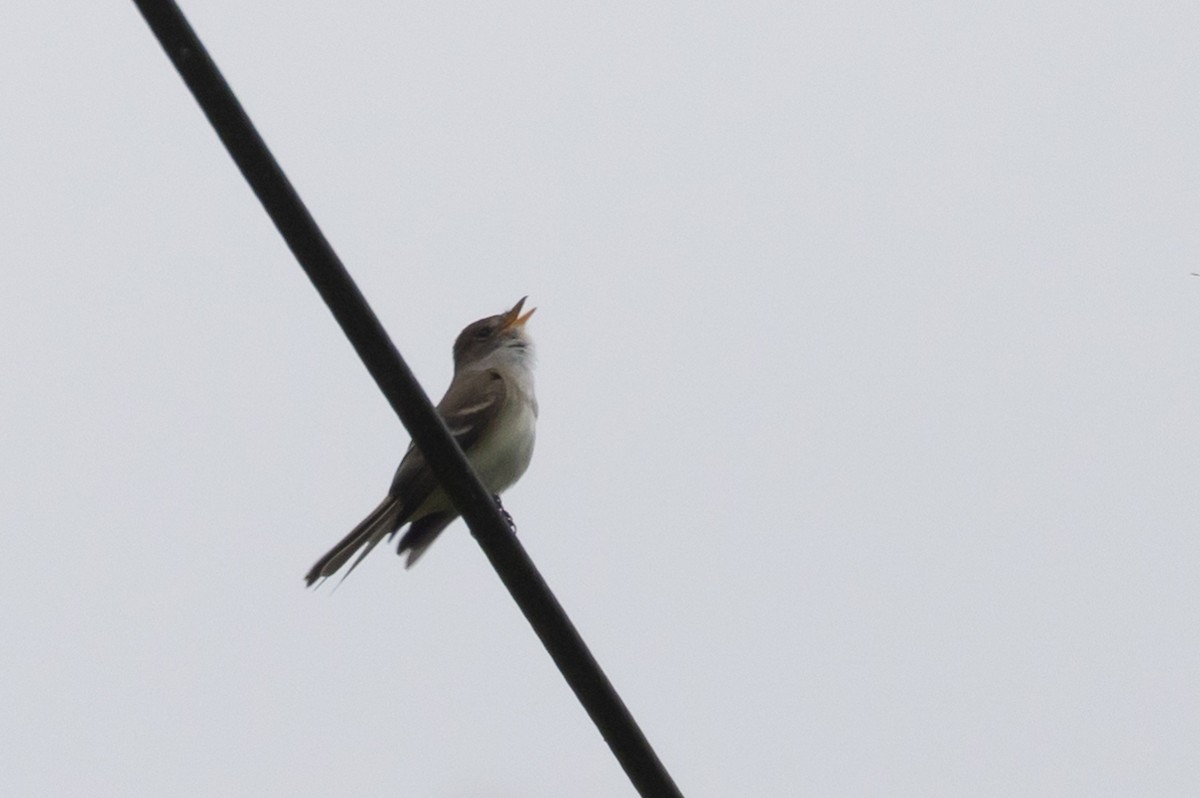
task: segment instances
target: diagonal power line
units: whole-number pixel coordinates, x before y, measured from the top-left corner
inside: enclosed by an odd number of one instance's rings
[[[501,514],[366,301],[283,172],[177,5],[171,0],[133,0],[263,206],[458,509],[482,549],[641,796],[682,796],[673,780]]]

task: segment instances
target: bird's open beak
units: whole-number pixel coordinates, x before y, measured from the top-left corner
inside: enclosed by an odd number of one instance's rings
[[[536,307],[531,309],[526,313],[521,316],[521,311],[527,297],[522,297],[511,310],[504,314],[502,329],[507,330],[511,328],[518,328],[523,327],[536,310]]]

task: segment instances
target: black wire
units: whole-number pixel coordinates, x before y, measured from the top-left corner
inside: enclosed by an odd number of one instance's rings
[[[641,796],[682,796],[669,774],[497,508],[366,301],[286,177],[177,5],[169,0],[133,0],[260,201],[453,501],[500,577],[635,786]]]

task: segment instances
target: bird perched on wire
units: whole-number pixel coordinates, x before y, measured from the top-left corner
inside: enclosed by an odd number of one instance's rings
[[[538,410],[533,380],[534,350],[524,326],[537,308],[521,313],[526,297],[506,312],[481,319],[467,326],[457,338],[453,346],[454,376],[437,410],[487,489],[497,497],[523,475],[532,459]],[[395,535],[404,524],[411,525],[399,541],[397,554],[407,553],[406,568],[413,565],[442,531],[459,515],[443,489],[439,486],[422,453],[410,443],[383,502],[316,563],[305,577],[308,586],[339,571],[357,552],[358,556],[346,571],[347,576],[384,537]]]

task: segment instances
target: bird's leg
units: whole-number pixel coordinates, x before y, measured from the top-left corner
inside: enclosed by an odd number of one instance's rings
[[[506,510],[503,505],[499,494],[493,494],[493,498],[498,509],[511,531],[515,534],[517,530],[515,523],[511,515]]]

